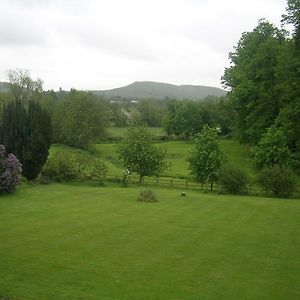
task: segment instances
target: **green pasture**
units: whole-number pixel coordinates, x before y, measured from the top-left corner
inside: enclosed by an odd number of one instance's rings
[[[124,134],[127,129],[126,127],[108,127],[106,130],[107,136],[110,138],[120,138]],[[166,134],[165,130],[161,127],[149,127],[150,132],[155,136],[157,137],[166,136]]]
[[[190,175],[188,157],[193,146],[193,142],[179,141],[170,141],[166,142],[158,143],[158,146],[166,150],[166,159],[171,162],[171,167],[166,172],[165,176],[181,178],[190,178]],[[236,141],[232,140],[220,139],[220,146],[225,155],[227,162],[243,170],[252,178],[254,170],[253,162],[250,157],[250,150],[246,145],[241,145]],[[98,144],[95,146],[97,155],[109,166],[109,173],[116,175],[121,174],[122,170],[122,166],[116,154],[116,144]]]
[[[180,197],[177,189],[154,189],[159,203],[143,203],[136,201],[140,188],[97,187],[56,184],[31,186],[23,184],[14,194],[0,196],[0,298],[22,300],[44,299],[48,300],[73,299],[122,300],[144,299],[213,300],[217,299],[270,300],[300,299],[300,201],[292,200],[206,194],[189,191],[186,197]]]

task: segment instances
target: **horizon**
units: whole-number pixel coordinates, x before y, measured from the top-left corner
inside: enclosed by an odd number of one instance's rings
[[[278,0],[229,0],[225,3],[221,0],[182,1],[178,0],[153,1],[139,0],[129,0],[125,2],[118,0],[107,1],[101,0],[62,0],[45,1],[33,0],[3,0],[0,4],[0,52],[0,81],[7,81],[7,70],[19,68],[30,70],[33,79],[39,78],[43,80],[45,89],[66,90],[73,88],[84,90],[107,90],[128,85],[136,81],[166,82],[176,85],[198,85],[222,88],[221,79],[225,68],[229,66],[228,56],[241,37],[243,32],[251,31],[257,26],[259,18],[264,18],[279,27],[281,15],[285,13],[286,1]]]

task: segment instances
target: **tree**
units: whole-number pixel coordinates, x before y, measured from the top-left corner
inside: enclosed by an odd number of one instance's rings
[[[213,123],[213,118],[212,113],[207,103],[201,103],[193,101],[178,101],[174,100],[168,102],[167,107],[168,111],[168,115],[166,121],[164,122],[164,126],[168,134],[173,134],[187,138],[191,137],[198,133],[202,130],[203,126],[207,124],[207,125],[212,126],[214,122]]]
[[[39,174],[48,157],[49,153],[49,149],[51,145],[52,139],[52,123],[51,118],[49,114],[46,110],[42,109],[39,103],[33,101],[29,101],[27,130],[28,134],[26,143],[22,159],[23,169],[23,174],[27,179],[31,180],[36,178]]]
[[[122,140],[118,145],[117,151],[120,157],[123,161],[124,168],[130,171],[138,174],[140,178],[140,183],[142,183],[144,176],[159,176],[165,169],[168,165],[165,160],[165,153],[166,152],[154,145],[154,136],[150,132],[147,127],[143,126],[137,126],[131,125],[127,130]]]
[[[7,154],[5,147],[6,146],[0,145],[0,193],[7,193],[13,191],[20,182],[22,168],[20,163],[13,153],[9,153],[11,154]]]
[[[33,94],[36,93],[41,93],[43,90],[43,81],[39,78],[35,81],[30,77],[30,73],[28,70],[24,69],[17,69],[13,70],[9,70],[8,73],[8,77],[10,85],[11,92],[15,99],[15,100],[26,101],[27,101],[32,98]]]
[[[291,153],[289,149],[286,144],[286,140],[283,131],[279,128],[274,127],[276,126],[271,126],[267,131],[262,137],[258,143],[258,145],[255,149],[255,159],[256,163],[259,168],[268,167],[272,166],[277,165],[281,167],[290,165],[291,159]]]
[[[102,102],[96,98],[96,96],[90,92],[71,90],[57,107],[54,116],[54,141],[65,144],[69,146],[84,149],[86,149],[89,145],[98,141],[105,135],[104,131],[107,123],[108,115],[108,111]]]
[[[1,130],[1,141],[6,147],[9,152],[15,153],[17,157],[23,165],[23,174],[27,179],[31,180],[36,178],[40,172],[48,156],[52,138],[52,131],[51,118],[49,114],[46,110],[42,109],[39,103],[34,101],[29,101],[27,111],[24,104],[19,99],[4,106]]]
[[[155,100],[143,100],[138,103],[137,108],[138,112],[140,113],[140,117],[141,121],[151,127],[157,127],[161,126],[162,118],[163,120],[164,110],[165,110],[161,103],[161,101]]]
[[[207,182],[210,182],[212,191],[213,187],[213,183],[217,181],[217,172],[220,166],[222,158],[222,154],[219,147],[218,138],[217,134],[214,129],[207,126],[204,126],[200,134],[196,135],[195,139],[195,143],[193,149],[189,158],[191,174],[196,181],[201,183],[202,185]]]
[[[282,15],[282,23],[285,24],[290,24],[294,25],[294,30],[293,32],[296,49],[298,49],[299,52],[300,50],[300,1],[298,0],[288,0],[287,3],[286,14]]]
[[[264,20],[260,20],[258,26],[251,32],[244,33],[238,43],[234,50],[229,56],[232,65],[226,69],[223,78],[223,83],[230,89],[229,98],[233,105],[236,115],[236,130],[240,141],[243,142],[257,143],[264,131],[274,123],[279,113],[282,106],[278,89],[277,80],[277,69],[280,58],[285,49],[285,34],[268,22]]]

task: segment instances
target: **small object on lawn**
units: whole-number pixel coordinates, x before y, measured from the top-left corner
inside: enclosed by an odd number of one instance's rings
[[[184,197],[186,196],[186,192],[181,192],[181,196]]]

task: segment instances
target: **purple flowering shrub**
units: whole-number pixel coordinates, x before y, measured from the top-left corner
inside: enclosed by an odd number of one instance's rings
[[[15,155],[11,153],[7,155],[5,147],[6,146],[0,145],[0,193],[8,193],[14,190],[17,185],[20,184],[21,174],[22,171],[21,164],[18,160]]]

